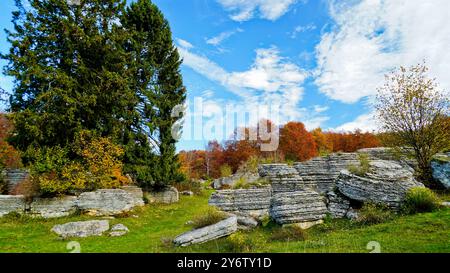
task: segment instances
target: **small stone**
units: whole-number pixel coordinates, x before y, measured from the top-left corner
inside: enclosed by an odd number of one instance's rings
[[[128,233],[129,231],[129,230],[125,225],[121,224],[117,224],[112,227],[110,233],[108,234],[112,237],[119,237],[124,235]]]
[[[347,212],[345,216],[347,218],[351,220],[357,220],[359,216],[357,211],[352,208],[350,208]]]
[[[105,231],[109,230],[109,221],[105,220],[94,220],[90,221],[71,222],[64,224],[60,225],[56,225],[50,230],[56,233],[63,238],[80,237],[101,236]]]
[[[191,220],[190,220],[186,222],[185,225],[192,225],[195,223]]]
[[[192,196],[195,194],[191,191],[182,191],[181,194],[187,196]]]

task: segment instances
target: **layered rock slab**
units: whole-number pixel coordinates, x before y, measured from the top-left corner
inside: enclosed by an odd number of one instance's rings
[[[105,220],[93,220],[91,221],[70,222],[65,224],[59,225],[55,225],[51,230],[63,238],[80,237],[101,236],[105,232],[109,230],[109,221]]]

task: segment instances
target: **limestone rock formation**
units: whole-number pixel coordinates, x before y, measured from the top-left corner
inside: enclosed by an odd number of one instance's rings
[[[342,170],[336,182],[338,190],[349,199],[364,202],[369,202],[377,204],[383,204],[395,209],[399,208],[408,190],[414,187],[423,187],[425,186],[414,179],[412,168],[407,168],[394,161],[378,160],[370,161],[370,170],[364,177],[353,175],[347,170]]]
[[[137,198],[137,193],[130,193],[130,190],[118,189],[104,189],[92,192],[88,192],[82,193],[79,197],[77,201],[77,205],[80,210],[90,215],[97,216],[103,216],[116,215],[122,213],[127,212],[131,210],[137,206],[143,206],[144,204],[142,199]]]
[[[447,189],[450,189],[450,153],[446,153],[448,154],[440,154],[435,157],[432,162],[431,165],[433,173],[433,178],[440,184]]]
[[[209,205],[215,206],[220,210],[228,212],[238,212],[246,214],[256,218],[260,218],[268,214],[270,206],[272,192],[270,187],[264,187],[266,188],[250,189],[224,190],[215,191],[211,196],[209,200]]]
[[[0,195],[0,217],[1,217],[12,212],[23,213],[26,207],[25,197],[21,195],[14,196],[8,195]]]
[[[248,183],[251,183],[256,181],[260,178],[259,175],[251,173],[241,173],[239,172],[237,173],[227,177],[222,177],[214,180],[212,184],[212,187],[217,190],[219,190],[223,188],[224,187],[232,187],[240,180],[244,180]]]
[[[327,209],[322,197],[317,192],[310,190],[301,190],[303,191],[289,192],[275,193],[272,198],[272,203],[270,211],[270,216],[279,224],[288,224],[297,223],[314,222],[323,219],[326,215]]]
[[[149,202],[149,203],[164,204],[168,204],[177,203],[179,200],[179,194],[178,190],[174,187],[171,187],[164,190],[158,191],[153,191],[145,192],[145,196]]]
[[[30,209],[29,213],[34,217],[53,218],[63,217],[68,216],[76,212],[77,210],[76,201],[77,203],[77,197],[73,196],[64,196],[66,197],[54,198],[37,198],[33,199],[33,201],[30,205]]]
[[[223,237],[230,235],[238,230],[237,217],[232,215],[231,217],[212,225],[205,227],[193,230],[180,235],[173,240],[174,244],[178,246],[189,246],[189,245],[202,243]]]
[[[287,165],[288,164],[263,164],[258,167],[259,174],[261,177],[269,179],[271,183],[273,192],[275,193],[280,192],[296,191],[301,190],[305,188],[305,184],[304,182],[295,168]]]
[[[317,191],[322,194],[332,191],[335,186],[335,180],[339,175],[340,171],[346,169],[351,165],[359,164],[357,153],[336,153],[323,157],[318,157],[308,161],[294,164],[294,166],[302,180],[304,185]]]
[[[63,238],[80,237],[101,236],[105,232],[109,230],[109,221],[105,220],[91,220],[93,221],[70,222],[65,224],[59,225],[55,225],[51,230]]]
[[[327,206],[328,210],[331,215],[331,217],[336,218],[341,218],[345,217],[350,208],[350,201],[343,196],[339,193],[333,192],[328,192],[327,195],[327,201],[328,199]]]

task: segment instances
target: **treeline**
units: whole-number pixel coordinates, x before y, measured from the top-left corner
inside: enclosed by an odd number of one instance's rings
[[[216,141],[210,141],[205,150],[181,151],[179,155],[182,170],[185,175],[193,179],[205,179],[221,177],[235,172],[249,160],[267,163],[280,162],[293,162],[306,161],[314,157],[326,155],[335,152],[354,152],[360,149],[377,147],[381,146],[380,141],[376,134],[356,130],[352,132],[325,132],[318,128],[308,132],[302,122],[291,122],[279,127],[279,143],[278,148],[274,151],[261,151],[261,144],[265,142],[258,138],[250,141],[248,137],[242,140],[236,138],[220,143]],[[268,124],[272,123],[268,120]]]

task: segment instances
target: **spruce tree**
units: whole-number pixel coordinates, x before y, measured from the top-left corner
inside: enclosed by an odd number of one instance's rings
[[[10,101],[11,111],[15,113],[16,134],[12,141],[18,149],[25,150],[31,146],[67,146],[72,143],[77,132],[83,129],[93,130],[103,136],[108,136],[119,141],[123,138],[125,128],[139,118],[135,110],[137,98],[129,83],[127,64],[128,54],[123,47],[129,35],[119,24],[119,17],[125,6],[125,0],[99,0],[81,1],[79,5],[72,5],[66,0],[29,0],[31,7],[24,9],[21,0],[15,0],[18,10],[13,13],[14,31],[7,31],[8,40],[11,44],[10,53],[2,56],[9,62],[4,71],[7,75],[15,77],[15,85]]]
[[[172,182],[179,181],[182,177],[179,168],[175,145],[176,141],[172,136],[172,127],[182,116],[172,117],[174,107],[184,103],[186,98],[186,91],[183,85],[180,67],[182,61],[172,39],[171,29],[168,22],[156,5],[149,0],[138,0],[128,7],[122,19],[122,24],[134,36],[128,48],[133,55],[133,66],[135,81],[134,87],[140,99],[139,107],[143,128],[150,140],[157,155],[152,164],[152,181],[147,181],[152,187],[161,188]]]

